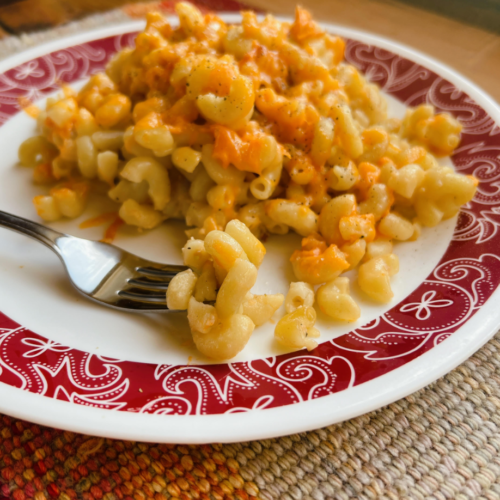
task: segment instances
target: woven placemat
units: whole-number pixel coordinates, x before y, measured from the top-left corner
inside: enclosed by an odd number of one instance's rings
[[[135,500],[179,498],[184,499],[349,499],[500,499],[500,333],[461,366],[435,383],[387,407],[352,420],[315,431],[275,439],[225,445],[217,444],[198,446],[151,444],[104,439],[48,428],[0,415],[0,497],[17,500],[33,499],[38,500]],[[49,31],[0,40],[0,55],[4,57],[39,43],[80,31],[130,20],[129,15],[141,14],[140,10],[119,10],[92,17]],[[171,2],[161,2],[167,10]]]

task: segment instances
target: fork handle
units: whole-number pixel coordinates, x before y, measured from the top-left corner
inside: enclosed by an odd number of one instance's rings
[[[67,236],[64,234],[34,222],[2,211],[0,211],[0,227],[8,228],[37,240],[58,253],[60,252],[57,245],[57,241],[60,237]]]

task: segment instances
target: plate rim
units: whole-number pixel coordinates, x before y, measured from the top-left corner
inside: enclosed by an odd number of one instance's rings
[[[290,412],[293,405],[243,413],[208,415],[157,415],[114,411],[87,407],[35,394],[0,383],[0,410],[12,416],[52,427],[58,427],[77,432],[111,438],[158,442],[180,442],[188,444],[198,444],[212,442],[231,442],[270,438],[319,428],[353,418],[396,401],[433,382],[459,365],[490,339],[500,327],[500,311],[491,306],[500,298],[500,285],[477,313],[444,342],[410,362],[375,379],[343,391],[316,399],[299,403],[300,411]],[[496,123],[500,125],[500,107],[490,95],[454,69],[415,49],[375,34],[330,23],[319,23],[331,32],[391,51],[424,66],[451,82],[472,97],[481,107],[485,108]],[[111,36],[124,35],[142,29],[144,21],[132,21],[87,31],[57,39],[13,55],[0,62],[0,73],[33,59],[58,50]],[[227,22],[237,22],[241,15],[217,13]],[[285,21],[291,18],[275,16]]]

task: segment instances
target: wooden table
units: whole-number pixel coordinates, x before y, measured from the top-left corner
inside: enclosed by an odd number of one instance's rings
[[[317,19],[364,30],[391,38],[429,54],[462,73],[483,88],[500,102],[500,35],[434,13],[392,0],[302,0],[302,4],[313,12]],[[0,10],[0,24],[6,32],[15,33],[25,30],[47,27],[77,17],[90,13],[118,7],[127,2],[123,0],[3,0]],[[289,0],[246,0],[247,5],[281,14],[292,14],[295,3]],[[130,4],[134,0],[127,0]]]

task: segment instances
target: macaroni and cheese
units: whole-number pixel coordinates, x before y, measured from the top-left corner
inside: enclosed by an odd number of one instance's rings
[[[261,20],[252,12],[243,12],[241,25],[229,25],[213,14],[203,14],[189,3],[177,3],[179,25],[174,27],[158,13],[148,14],[146,29],[137,36],[134,47],[121,50],[109,63],[105,73],[94,75],[78,93],[64,87],[62,96],[49,99],[37,119],[40,134],[25,141],[18,150],[21,164],[34,169],[34,182],[51,188],[33,200],[39,216],[46,221],[78,217],[84,212],[90,191],[104,191],[117,205],[116,221],[149,230],[169,219],[182,219],[187,223],[187,242],[182,251],[188,270],[177,275],[169,285],[166,300],[170,309],[186,311],[197,349],[213,359],[229,359],[243,349],[255,327],[269,321],[284,302],[286,313],[276,324],[275,339],[288,347],[313,349],[317,345],[316,306],[335,321],[356,321],[361,314],[343,272],[358,268],[358,286],[369,298],[384,304],[392,299],[391,278],[400,269],[393,243],[417,240],[424,226],[433,226],[457,214],[461,206],[473,198],[478,182],[474,177],[461,175],[439,164],[436,157],[450,155],[460,142],[461,124],[448,113],[437,114],[431,104],[409,109],[403,119],[388,117],[386,101],[378,88],[344,60],[344,40],[326,32],[299,6],[293,22],[282,22],[269,15]],[[256,295],[251,292],[266,251],[262,242],[268,234],[284,234],[291,230],[303,237],[301,247],[289,253],[296,280],[284,294]]]

